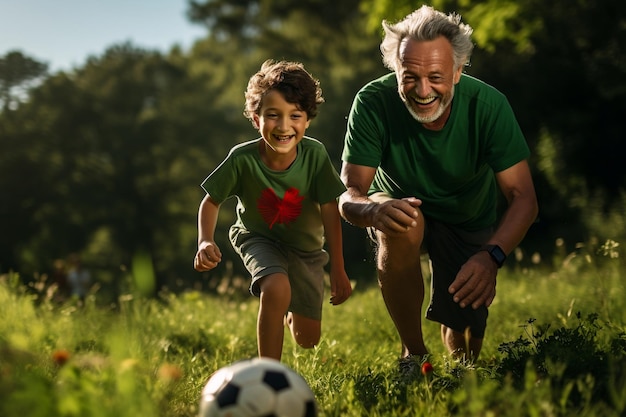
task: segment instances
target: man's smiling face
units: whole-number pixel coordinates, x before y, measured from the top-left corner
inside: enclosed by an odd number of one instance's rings
[[[459,82],[462,71],[462,66],[455,68],[454,56],[451,44],[445,37],[441,36],[431,41],[419,41],[409,38],[403,41],[400,48],[400,65],[396,72],[400,96],[415,119],[427,127],[441,129],[445,124],[449,115],[451,102],[454,95],[454,86]]]

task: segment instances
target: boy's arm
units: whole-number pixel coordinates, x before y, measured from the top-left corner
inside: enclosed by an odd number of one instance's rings
[[[214,236],[219,210],[219,206],[207,193],[200,204],[198,214],[198,250],[194,259],[194,268],[198,271],[207,271],[216,267],[221,260],[222,254],[214,240]]]
[[[321,205],[321,215],[324,228],[327,247],[330,257],[330,266],[331,302],[334,306],[342,303],[350,297],[352,290],[350,282],[344,267],[343,249],[341,223],[337,201],[333,201]]]

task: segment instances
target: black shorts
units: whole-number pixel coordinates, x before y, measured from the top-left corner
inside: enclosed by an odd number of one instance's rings
[[[439,222],[426,219],[424,242],[424,247],[429,256],[432,278],[430,303],[426,312],[426,318],[440,323],[458,332],[465,332],[468,326],[472,337],[484,338],[488,314],[488,309],[484,304],[475,310],[470,305],[463,308],[453,300],[453,294],[448,293],[448,288],[454,280],[462,265],[481,248],[493,234],[493,228],[489,228],[471,232]]]

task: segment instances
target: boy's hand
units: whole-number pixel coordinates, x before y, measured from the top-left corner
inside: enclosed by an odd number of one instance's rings
[[[222,256],[221,252],[215,242],[200,242],[197,253],[194,259],[194,269],[200,272],[207,271],[212,269],[216,267],[221,260]]]
[[[351,284],[348,277],[346,273],[342,269],[341,273],[332,273],[331,271],[330,277],[331,291],[330,304],[337,305],[341,304],[349,298],[352,292]]]

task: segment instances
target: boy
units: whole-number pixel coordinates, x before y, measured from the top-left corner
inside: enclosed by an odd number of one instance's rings
[[[258,355],[262,357],[281,359],[285,323],[289,326],[293,339],[303,348],[312,348],[319,342],[321,331],[321,315],[324,287],[324,266],[330,257],[323,247],[325,241],[330,255],[331,304],[342,304],[351,294],[352,289],[344,267],[340,216],[336,198],[346,190],[320,141],[303,135],[317,112],[317,106],[323,102],[319,81],[313,78],[300,63],[267,60],[249,81],[245,95],[246,101],[244,114],[261,134],[261,138],[234,146],[226,158],[202,183],[206,195],[200,204],[198,218],[198,248],[193,267],[200,272],[216,268],[221,259],[221,252],[213,240],[220,204],[231,196],[237,196],[237,219],[230,229],[229,239],[253,278],[249,291],[260,298],[257,326]]]

